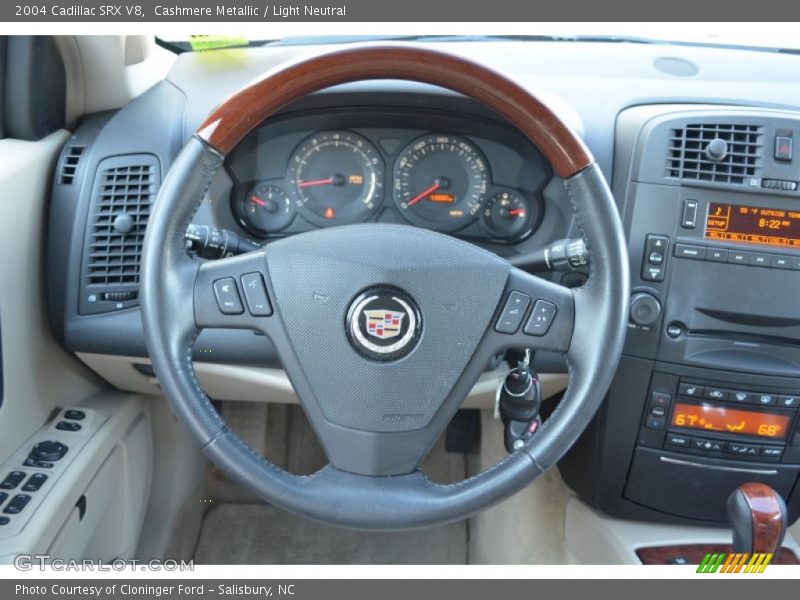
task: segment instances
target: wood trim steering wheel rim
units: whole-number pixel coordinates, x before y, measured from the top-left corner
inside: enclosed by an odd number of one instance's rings
[[[410,45],[361,45],[306,58],[278,67],[229,97],[211,113],[196,131],[196,135],[225,156],[250,132],[272,114],[306,95],[337,85],[366,80],[393,79],[431,84],[468,96],[493,110],[517,128],[536,145],[549,161],[560,177],[567,179],[594,163],[592,155],[581,139],[545,104],[518,84],[490,68],[457,56]]]

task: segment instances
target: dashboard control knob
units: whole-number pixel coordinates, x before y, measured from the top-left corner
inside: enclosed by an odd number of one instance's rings
[[[652,294],[641,292],[633,295],[630,302],[630,320],[635,324],[641,326],[649,326],[655,324],[660,318],[662,308],[660,303]]]
[[[728,152],[728,146],[725,140],[719,138],[715,138],[708,143],[705,150],[707,156],[714,161],[720,161],[724,159]]]

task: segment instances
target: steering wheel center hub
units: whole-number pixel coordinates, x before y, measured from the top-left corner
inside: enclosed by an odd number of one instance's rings
[[[416,303],[410,296],[398,288],[387,286],[379,286],[364,291],[352,302],[347,315],[347,330],[350,342],[359,353],[368,358],[382,362],[400,359],[408,354],[415,348],[422,329],[422,321],[420,312]]]

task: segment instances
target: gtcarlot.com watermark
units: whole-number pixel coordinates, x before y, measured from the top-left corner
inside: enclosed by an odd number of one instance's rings
[[[14,558],[14,565],[17,570],[24,571],[39,570],[89,572],[160,571],[175,572],[194,571],[194,560],[187,561],[170,559],[141,561],[133,559],[126,560],[122,559],[116,559],[108,562],[100,560],[67,560],[55,558],[48,554],[20,554]]]

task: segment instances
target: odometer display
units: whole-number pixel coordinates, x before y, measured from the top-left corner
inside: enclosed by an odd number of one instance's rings
[[[416,139],[405,148],[396,161],[393,176],[393,196],[395,203],[405,217],[415,225],[448,231],[459,229],[474,220],[479,213],[487,190],[489,178],[486,160],[474,144],[463,138],[456,136],[433,134]]]

